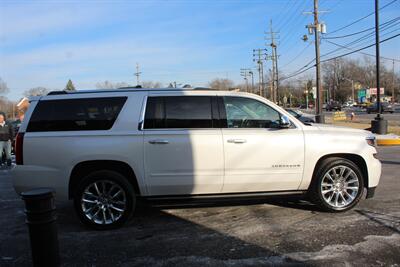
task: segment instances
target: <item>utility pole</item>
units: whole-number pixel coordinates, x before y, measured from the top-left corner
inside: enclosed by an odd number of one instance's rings
[[[305,87],[305,91],[304,91],[306,95],[306,110],[308,110],[308,105],[309,107],[308,101],[309,103],[308,98],[309,93],[307,83],[306,81]]]
[[[388,125],[387,124],[387,120],[384,120],[383,116],[381,116],[381,112],[380,89],[380,46],[379,41],[380,43],[379,28],[379,0],[375,0],[375,22],[376,54],[376,77],[377,99],[377,108],[378,112],[377,115],[373,121],[371,121],[371,130],[373,133],[382,134],[387,134]]]
[[[259,77],[258,79],[259,93],[260,96],[264,96],[264,66],[263,62],[266,61],[266,55],[267,49],[253,49],[253,61],[257,63],[258,67],[258,71]]]
[[[243,76],[246,83],[246,92],[249,92],[248,83],[248,78],[250,75],[251,69],[247,68],[243,68],[239,70],[242,72],[240,73],[242,77]]]
[[[273,72],[270,68],[269,70],[270,82],[270,99],[272,102],[276,102],[274,100],[274,85]]]
[[[392,65],[392,104],[396,103],[395,102],[395,88],[394,90],[395,86],[395,61],[393,58]]]
[[[140,64],[136,63],[136,72],[133,74],[136,76],[137,86],[140,85],[140,76],[141,72],[139,70],[139,65]]]
[[[324,123],[325,121],[324,116],[322,112],[323,94],[321,84],[320,58],[320,32],[326,33],[326,25],[323,23],[319,23],[318,15],[324,11],[318,11],[318,0],[314,0],[314,12],[306,12],[309,14],[313,14],[314,18],[314,23],[306,26],[310,35],[313,34],[315,35],[315,43],[316,65],[315,63],[316,69],[316,88],[317,86],[316,95],[316,123]],[[307,38],[303,39],[307,41]]]
[[[278,65],[278,61],[277,46],[276,39],[280,38],[278,37],[279,32],[274,32],[273,29],[272,24],[272,20],[270,20],[270,31],[265,33],[271,36],[269,38],[267,35],[266,39],[271,41],[271,43],[266,45],[270,45],[272,49],[271,53],[272,53],[271,57],[272,63],[272,70],[273,90],[273,96],[272,98],[274,103],[279,103],[279,84]]]
[[[249,71],[249,73],[251,76],[252,83],[251,88],[251,93],[254,93],[254,75],[253,71]]]

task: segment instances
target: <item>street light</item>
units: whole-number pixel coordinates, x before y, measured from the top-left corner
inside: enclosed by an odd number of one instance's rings
[[[387,134],[388,126],[388,121],[384,119],[382,115],[381,116],[382,111],[381,107],[380,82],[380,55],[379,22],[379,0],[375,0],[375,32],[376,64],[376,77],[377,99],[377,111],[378,111],[377,115],[374,120],[371,121],[371,132],[378,134]]]

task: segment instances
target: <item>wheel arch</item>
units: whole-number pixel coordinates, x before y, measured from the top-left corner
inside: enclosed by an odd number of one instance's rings
[[[359,167],[361,172],[363,176],[364,187],[369,189],[368,182],[369,178],[368,177],[368,170],[366,162],[362,156],[356,154],[346,153],[337,153],[333,154],[328,154],[321,157],[317,162],[314,168],[314,169],[311,182],[309,186],[309,188],[311,187],[314,182],[316,178],[316,174],[318,170],[323,162],[325,160],[329,158],[343,158],[351,161]]]
[[[74,166],[71,172],[70,177],[68,191],[68,195],[69,199],[73,198],[74,189],[78,186],[80,179],[92,172],[102,170],[108,170],[117,172],[125,176],[128,180],[128,181],[133,187],[135,194],[140,195],[140,189],[138,183],[137,178],[134,171],[129,164],[125,163],[127,162],[112,160],[91,160],[89,161],[84,161],[79,163]]]

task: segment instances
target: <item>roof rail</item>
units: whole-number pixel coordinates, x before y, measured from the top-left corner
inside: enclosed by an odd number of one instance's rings
[[[52,91],[47,94],[48,95],[57,95],[68,94],[68,92],[64,90],[60,91]]]
[[[120,87],[117,89],[138,89],[143,87],[141,85],[137,85],[135,86],[130,86]]]
[[[195,87],[192,89],[197,90],[217,90],[212,88],[207,87]]]

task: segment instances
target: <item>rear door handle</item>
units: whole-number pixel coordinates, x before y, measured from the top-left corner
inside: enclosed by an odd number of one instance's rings
[[[169,144],[169,141],[167,140],[152,140],[148,141],[150,144]]]
[[[248,142],[244,139],[230,139],[226,141],[229,143],[242,144]]]

